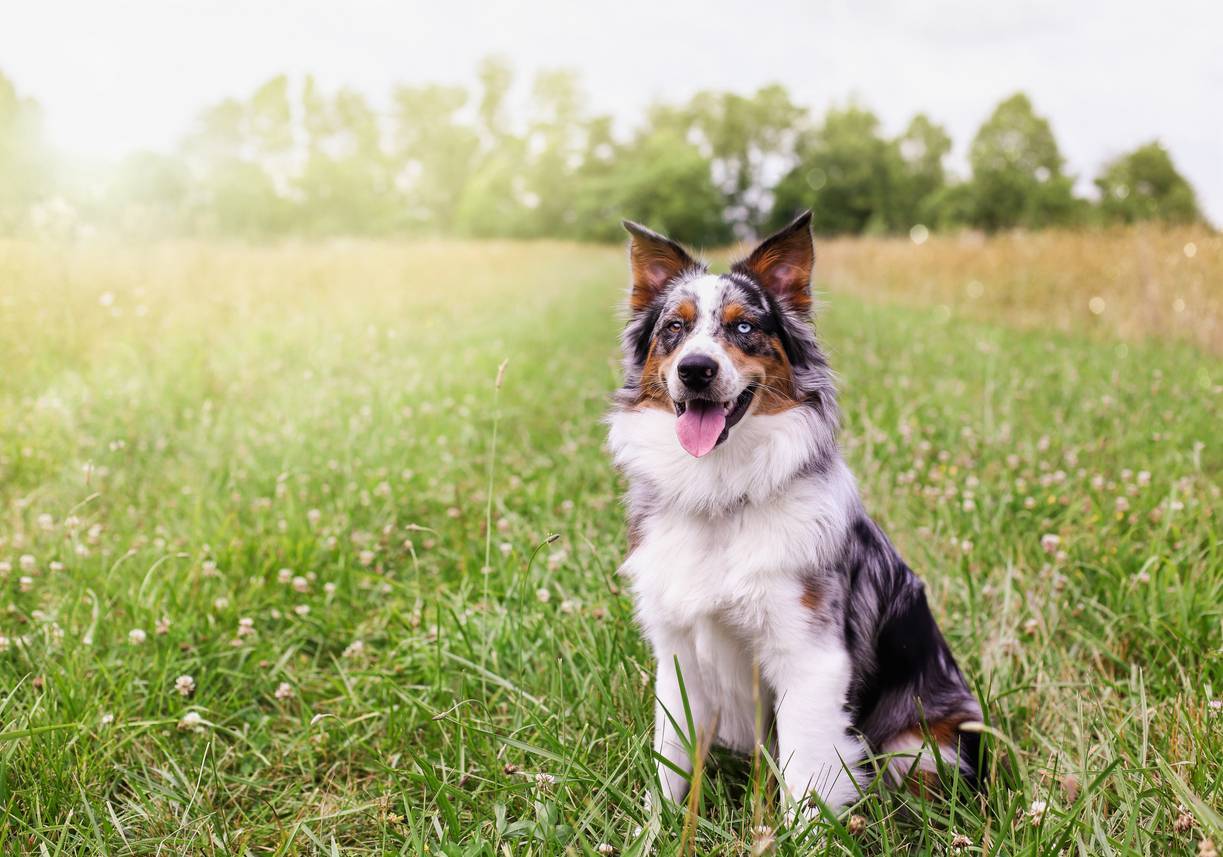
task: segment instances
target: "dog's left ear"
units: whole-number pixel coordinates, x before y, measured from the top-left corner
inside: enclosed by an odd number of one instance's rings
[[[811,281],[815,257],[810,225],[812,215],[809,210],[799,215],[793,222],[760,243],[747,258],[734,264],[732,270],[752,276],[768,291],[790,308],[804,314],[811,311]]]

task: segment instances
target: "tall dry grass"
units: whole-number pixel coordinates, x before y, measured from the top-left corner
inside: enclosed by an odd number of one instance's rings
[[[1100,231],[1052,231],[984,237],[978,234],[931,236],[921,245],[907,238],[864,237],[829,239],[818,242],[818,285],[825,290],[918,305],[939,305],[973,317],[1024,327],[1073,332],[1093,331],[1132,340],[1154,338],[1186,341],[1215,354],[1223,354],[1223,236],[1201,226],[1170,229],[1138,227]]]

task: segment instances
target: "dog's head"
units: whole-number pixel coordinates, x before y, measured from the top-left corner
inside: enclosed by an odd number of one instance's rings
[[[740,420],[756,415],[777,413],[803,404],[814,394],[813,379],[823,379],[824,364],[811,329],[811,275],[815,263],[809,211],[766,240],[724,274],[711,274],[677,243],[633,222],[623,224],[631,235],[630,252],[632,283],[629,302],[630,318],[624,334],[626,369],[625,397],[632,406],[661,408],[676,413],[676,433],[683,448],[695,457],[704,456],[725,440]]]

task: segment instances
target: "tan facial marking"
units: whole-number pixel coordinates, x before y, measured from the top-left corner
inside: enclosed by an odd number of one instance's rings
[[[792,368],[779,337],[773,335],[769,340],[773,355],[748,355],[731,343],[726,346],[726,351],[739,372],[756,384],[756,397],[755,413],[765,415],[780,413],[797,406],[800,402],[794,397]]]
[[[640,385],[640,394],[636,404],[657,407],[670,411],[673,407],[666,383],[667,373],[678,351],[660,357],[656,342],[652,342],[648,355],[642,369]]]
[[[722,323],[725,325],[730,325],[735,323],[744,318],[747,313],[745,307],[736,302],[731,302],[724,307],[722,313]]]

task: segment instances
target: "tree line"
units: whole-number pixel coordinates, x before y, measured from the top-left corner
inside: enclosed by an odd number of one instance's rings
[[[134,153],[88,181],[52,154],[43,137],[40,108],[0,74],[0,232],[15,232],[64,219],[136,233],[243,237],[399,235],[620,240],[620,218],[639,220],[695,245],[713,245],[774,228],[808,207],[820,234],[903,233],[915,228],[1003,230],[1145,221],[1186,223],[1202,219],[1193,189],[1160,143],[1152,141],[1104,165],[1095,179],[1099,199],[1078,197],[1051,127],[1022,92],[1002,100],[978,130],[968,149],[969,176],[955,177],[946,166],[953,142],[945,129],[925,114],[915,115],[898,137],[887,136],[876,114],[858,104],[836,107],[817,119],[776,83],[749,94],[704,90],[682,104],[654,104],[629,135],[617,134],[611,117],[588,114],[578,77],[567,70],[541,71],[530,81],[524,107],[515,107],[516,77],[506,61],[490,57],[479,66],[475,89],[439,84],[397,86],[381,111],[360,93],[346,88],[327,93],[312,79],[273,78],[245,98],[230,98],[205,109],[174,151]]]

